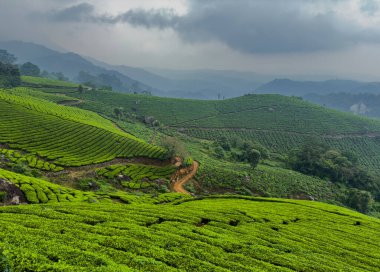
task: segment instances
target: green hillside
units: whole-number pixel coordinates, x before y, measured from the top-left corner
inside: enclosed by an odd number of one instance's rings
[[[358,205],[351,206],[347,201],[350,192],[364,193],[346,185],[310,176],[288,169],[282,160],[289,151],[316,137],[342,150],[350,149],[361,155],[360,162],[373,170],[378,167],[380,122],[340,113],[309,104],[298,99],[278,96],[250,96],[222,101],[203,101],[157,98],[149,96],[90,90],[81,95],[73,86],[33,78],[29,79],[29,87],[0,90],[0,201],[8,205],[16,198],[25,205],[0,207],[0,271],[248,271],[378,271],[380,267],[380,220],[340,207],[312,201],[288,200],[273,197],[314,200],[344,205],[377,215],[379,207],[372,199],[356,200]],[[220,138],[236,139],[259,142],[270,150],[270,154],[254,170],[248,162],[234,160],[228,156],[220,157],[215,151]],[[164,159],[170,151],[158,146],[165,143],[168,135],[174,138],[184,159],[197,160],[200,166],[192,180],[183,186],[195,195],[175,193],[173,177],[185,176],[189,168]],[[154,126],[152,120],[160,121]],[[250,196],[268,196],[263,198]]]
[[[108,91],[94,90],[81,95],[75,92],[68,95],[76,97],[81,97],[85,100],[77,106],[111,116],[116,108],[121,108],[128,119],[151,117],[158,120],[169,132],[175,130],[193,137],[212,140],[216,140],[225,137],[229,139],[236,137],[245,140],[258,142],[266,147],[272,152],[280,154],[285,154],[311,140],[316,140],[331,147],[344,151],[354,152],[358,157],[361,164],[373,172],[380,173],[380,122],[375,120],[329,109],[303,101],[295,97],[286,97],[278,95],[249,95],[232,99],[213,101],[165,98],[133,94],[122,94]]]
[[[120,157],[124,158],[139,157],[162,158],[164,154],[164,150],[158,147],[150,145],[135,137],[122,131],[109,121],[92,112],[70,107],[62,106],[40,99],[32,97],[22,89],[0,90],[0,143],[6,144],[13,149],[20,149],[47,159],[58,165],[65,166],[77,166],[103,162]]]
[[[13,271],[367,271],[378,271],[380,267],[379,229],[380,221],[345,209],[318,203],[254,198],[240,199],[217,198],[186,202],[178,205],[147,205],[87,204],[34,205],[0,208],[0,243],[1,265]]]

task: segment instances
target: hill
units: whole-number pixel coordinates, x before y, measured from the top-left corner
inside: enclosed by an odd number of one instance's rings
[[[316,81],[297,81],[286,79],[276,79],[265,84],[259,87],[255,91],[255,93],[270,94],[280,94],[290,96],[304,96],[308,94],[314,94],[323,95],[342,92],[355,94],[362,93],[367,93],[380,94],[380,86],[378,82],[374,82],[370,83],[354,81],[350,80],[338,80]]]
[[[179,99],[172,99],[149,96],[112,93],[101,91],[94,91],[84,94],[85,102],[79,105],[80,107],[105,114],[111,115],[115,107],[121,107],[127,116],[137,116],[141,119],[151,117],[158,120],[163,126],[191,136],[204,139],[217,140],[224,136],[230,139],[237,137],[244,140],[256,141],[265,146],[272,152],[284,155],[293,149],[313,140],[318,141],[343,151],[351,151],[357,154],[361,163],[372,171],[379,171],[380,159],[380,146],[379,142],[380,130],[380,122],[378,121],[332,110],[306,102],[298,98],[275,95],[249,95],[232,99],[213,101],[206,101]],[[70,94],[77,97],[77,94]]]
[[[331,94],[323,95],[314,94],[310,94],[303,97],[307,100],[317,104],[323,105],[330,108],[338,109],[342,111],[349,112],[359,115],[364,115],[366,116],[380,118],[380,94],[362,93],[353,94],[351,93],[335,93]]]
[[[2,259],[2,266],[15,271],[125,271],[146,270],[153,271],[329,271],[376,271],[380,270],[379,233],[380,221],[342,208],[318,203],[272,199],[248,198],[239,199],[225,197],[186,202],[175,205],[153,205],[81,204],[77,203],[69,204],[35,206],[34,205],[0,208],[0,244]]]
[[[18,63],[32,62],[40,67],[40,68],[49,72],[54,72],[58,73],[61,72],[72,80],[78,81],[78,76],[81,71],[88,73],[93,76],[96,76],[101,74],[116,78],[116,82],[109,84],[114,88],[120,91],[129,91],[133,89],[136,90],[136,86],[138,86],[139,90],[152,91],[153,88],[136,80],[116,71],[103,68],[96,65],[79,55],[71,52],[61,52],[50,49],[44,46],[31,43],[16,41],[10,41],[6,42],[0,42],[0,48],[4,49],[13,54],[18,58]]]
[[[377,176],[379,169],[379,122],[374,120],[332,110],[306,102],[298,98],[275,95],[250,95],[233,99],[213,101],[205,101],[182,99],[172,99],[136,94],[121,94],[113,92],[94,90],[82,94],[68,90],[65,98],[76,99],[81,98],[81,102],[73,105],[100,113],[115,121],[119,127],[146,141],[159,144],[169,136],[173,136],[185,146],[180,149],[183,156],[191,156],[199,162],[200,166],[196,178],[185,185],[187,191],[200,195],[206,195],[218,193],[227,193],[291,198],[298,199],[310,199],[343,205],[377,214],[378,204],[372,205],[372,196],[378,199],[379,194],[377,182],[374,178],[375,183],[364,183],[358,187],[339,182],[334,182],[325,177],[314,177],[290,170],[288,164],[290,153],[308,144],[322,143],[345,154],[354,154],[358,158],[359,166]],[[246,148],[252,148],[252,144],[262,152],[263,158],[255,170],[245,161],[239,158]],[[356,189],[371,191],[366,206],[355,206],[352,201],[353,195],[362,193]],[[57,98],[57,94],[45,93],[45,98],[54,102]],[[31,90],[35,95],[42,96],[41,91]],[[121,113],[115,116],[115,108]]]
[[[19,63],[24,63],[29,61],[36,64],[43,69],[49,72],[62,72],[72,80],[77,79],[79,71],[84,71],[93,75],[105,74],[119,78],[125,86],[113,86],[115,90],[122,91],[127,91],[134,89],[138,86],[142,90],[150,91],[161,96],[206,99],[216,99],[218,95],[228,97],[235,97],[249,92],[270,78],[246,72],[206,70],[183,71],[146,69],[128,66],[111,65],[94,59],[70,52],[61,52],[58,50],[53,50],[42,45],[27,42],[15,41],[0,41],[0,49],[5,49],[17,56]]]
[[[286,169],[278,157],[312,137],[327,139],[360,139],[354,142],[341,141],[341,148],[358,148],[368,155],[369,151],[364,148],[362,139],[377,139],[379,122],[329,110],[298,99],[274,95],[251,95],[230,100],[206,101],[161,98],[145,95],[118,93],[85,88],[85,93],[79,93],[77,85],[71,83],[24,77],[23,82],[27,87],[0,90],[0,200],[4,205],[22,203],[27,205],[0,207],[0,271],[269,271],[376,271],[380,268],[379,241],[379,220],[344,208],[315,202],[242,196],[253,195],[315,200],[350,206],[352,188]],[[263,133],[261,138],[250,136],[252,141],[260,141],[271,150],[272,154],[254,169],[248,163],[216,156],[215,149],[219,140],[226,136],[231,140],[233,132],[242,139],[256,130]],[[173,137],[183,159],[165,160],[168,152],[155,144],[164,144],[169,135]],[[355,200],[375,216],[378,210],[370,197],[365,204],[362,199]],[[183,177],[191,180],[180,186],[181,192],[191,192],[196,195],[172,193]],[[273,145],[273,139],[280,139],[289,146]],[[369,160],[369,165],[377,165],[373,158],[362,156],[361,161]],[[199,169],[191,167],[194,158]]]
[[[77,166],[108,161],[118,158],[144,157],[159,158],[164,157],[164,150],[150,145],[119,129],[111,122],[92,112],[60,105],[30,96],[27,89],[20,88],[13,90],[0,90],[0,142],[2,146],[21,150],[36,155],[57,165],[64,166]]]

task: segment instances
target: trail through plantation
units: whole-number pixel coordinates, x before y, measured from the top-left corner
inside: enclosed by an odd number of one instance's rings
[[[186,191],[183,186],[187,183],[195,176],[197,172],[199,167],[199,163],[196,161],[194,161],[193,165],[188,168],[191,168],[191,171],[183,177],[179,179],[180,180],[174,182],[173,186],[173,190],[176,192],[190,195],[190,192]]]

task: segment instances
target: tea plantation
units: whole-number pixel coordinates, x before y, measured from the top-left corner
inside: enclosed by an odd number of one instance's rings
[[[24,94],[22,90],[0,90],[0,143],[6,144],[12,149],[20,149],[46,159],[59,166],[79,166],[109,161],[115,158],[147,157],[152,158],[162,158],[166,152],[161,148],[150,145],[135,137],[121,130],[109,121],[92,112],[70,107],[62,106]]]
[[[85,88],[85,92],[79,93],[77,84],[23,76],[24,87],[0,90],[0,270],[9,272],[30,271],[227,271],[380,271],[380,220],[342,207],[311,201],[255,197],[251,195],[310,199],[343,205],[348,188],[344,185],[286,169],[279,157],[315,137],[338,149],[353,151],[360,156],[360,163],[375,172],[380,163],[380,122],[330,110],[304,102],[300,99],[269,95],[250,95],[240,98],[216,101],[203,101],[161,98],[136,94],[126,94]],[[231,140],[236,137],[246,141],[254,141],[269,149],[270,156],[253,169],[248,162],[216,157],[215,146],[220,138]],[[172,187],[171,176],[186,175],[187,168],[179,166],[180,161],[167,159],[171,151],[158,146],[168,135],[175,137],[177,146],[189,161],[196,160],[201,164],[193,180],[183,186],[194,195],[169,192]],[[11,203],[16,192],[22,205],[2,206]],[[155,127],[149,120],[158,120]]]
[[[159,121],[163,127],[163,132],[169,132],[175,130],[193,137],[212,140],[217,140],[224,136],[228,139],[237,137],[243,140],[259,142],[272,152],[284,155],[308,141],[316,140],[331,147],[344,151],[353,151],[359,159],[360,163],[374,173],[380,174],[380,121],[347,113],[336,111],[306,102],[296,97],[286,97],[278,95],[249,95],[232,99],[213,101],[165,98],[134,94],[124,94],[98,90],[93,90],[80,95],[76,93],[69,93],[70,96],[81,97],[85,100],[78,107],[111,116],[115,108],[119,107],[127,117],[144,119],[144,117],[150,117]]]
[[[380,267],[380,221],[345,209],[318,203],[272,199],[251,199],[217,198],[186,202],[175,205],[150,205],[92,204],[78,203],[53,205],[6,207],[0,209],[0,251],[3,268],[13,271],[378,271]]]

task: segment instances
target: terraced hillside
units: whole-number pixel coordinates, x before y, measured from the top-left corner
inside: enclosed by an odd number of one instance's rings
[[[233,199],[216,198],[187,202],[178,205],[146,205],[94,204],[77,203],[54,205],[7,207],[0,208],[0,243],[1,267],[16,271],[367,271],[378,271],[380,267],[379,229],[380,221],[345,209],[324,204],[301,201],[291,201],[272,199]]]
[[[162,158],[165,152],[162,148],[150,145],[118,128],[111,122],[101,117],[95,113],[75,108],[62,106],[29,95],[28,90],[20,88],[13,90],[0,90],[0,144],[8,148],[22,150],[36,155],[60,166],[79,166],[109,161],[115,158],[126,158],[137,157]]]
[[[343,151],[352,151],[356,153],[362,165],[374,172],[380,172],[380,122],[375,120],[329,109],[303,101],[299,98],[274,95],[247,95],[243,97],[225,100],[213,101],[204,101],[181,99],[173,99],[131,94],[124,94],[102,91],[92,91],[82,95],[84,102],[77,106],[105,114],[111,115],[116,107],[122,108],[126,116],[151,117],[159,121],[170,130],[174,129],[191,136],[204,139],[216,140],[223,136],[229,139],[236,137],[246,140],[251,140],[261,143],[275,153],[285,154],[308,141],[315,139]],[[79,97],[79,94],[72,93],[69,95]]]

